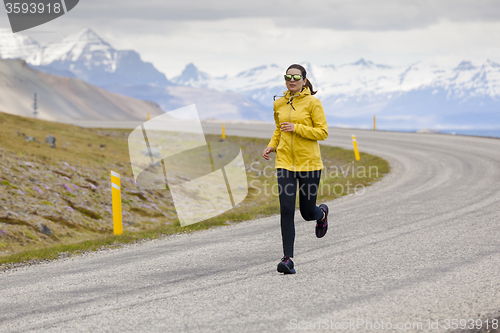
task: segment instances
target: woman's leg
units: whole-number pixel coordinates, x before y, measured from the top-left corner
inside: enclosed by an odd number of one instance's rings
[[[299,193],[300,211],[302,216],[306,221],[317,220],[322,219],[324,215],[323,211],[318,207],[316,206],[317,194],[318,196],[319,183],[321,175],[321,170],[316,170],[314,171],[308,171],[298,172],[299,189]]]
[[[295,177],[296,173],[288,170],[279,168],[277,171],[277,178],[278,182],[279,196],[281,219],[281,229],[283,246],[284,256],[293,257],[293,253],[295,234],[294,219],[297,185],[297,180]]]

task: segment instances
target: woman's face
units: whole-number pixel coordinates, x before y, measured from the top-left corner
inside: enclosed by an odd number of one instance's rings
[[[307,79],[304,79],[300,70],[295,68],[291,68],[285,73],[292,75],[292,76],[297,74],[301,75],[301,79],[299,81],[295,81],[293,78],[289,81],[285,81],[287,89],[292,93],[296,93],[302,91],[302,89],[305,84]]]

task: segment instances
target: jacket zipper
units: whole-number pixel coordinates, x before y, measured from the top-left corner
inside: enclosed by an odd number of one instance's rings
[[[294,134],[292,131],[291,136],[291,147],[292,159],[292,163],[293,171],[295,171],[295,162],[294,158],[293,143]],[[290,100],[289,122],[291,123],[291,113],[293,106],[292,107],[292,102]]]

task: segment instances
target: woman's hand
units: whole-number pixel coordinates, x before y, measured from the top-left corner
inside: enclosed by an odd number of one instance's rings
[[[284,122],[280,124],[280,127],[281,131],[286,132],[293,132],[294,130],[295,125],[292,123],[288,122]]]
[[[271,159],[270,158],[268,154],[273,151],[274,151],[274,148],[272,147],[268,147],[264,149],[263,152],[262,156],[267,160]]]

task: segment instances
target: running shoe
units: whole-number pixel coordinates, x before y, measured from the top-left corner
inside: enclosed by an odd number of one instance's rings
[[[328,226],[328,221],[327,219],[329,210],[327,205],[323,204],[320,204],[319,207],[324,213],[325,215],[324,219],[320,220],[317,220],[317,222],[315,232],[317,237],[320,238],[324,237],[327,232]]]
[[[285,256],[281,259],[281,261],[277,267],[277,271],[281,273],[288,274],[295,274],[296,272],[294,268],[294,264],[292,260],[289,257]]]

